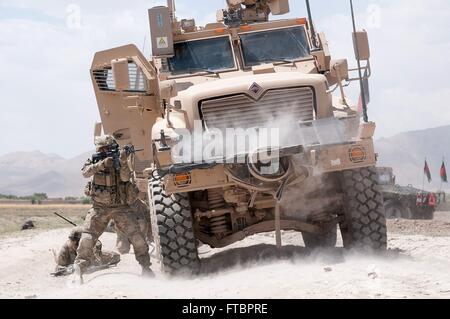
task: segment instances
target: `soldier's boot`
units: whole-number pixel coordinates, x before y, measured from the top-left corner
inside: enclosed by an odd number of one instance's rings
[[[148,253],[142,256],[136,256],[136,258],[141,266],[142,268],[142,277],[150,278],[154,278],[155,276],[154,272],[151,269],[151,263],[149,254]]]
[[[84,283],[83,274],[81,268],[78,264],[76,264],[72,267],[74,268],[74,272],[71,279],[72,284],[79,285],[83,285]]]
[[[142,266],[142,277],[149,278],[155,278],[155,274],[154,273],[149,266]]]

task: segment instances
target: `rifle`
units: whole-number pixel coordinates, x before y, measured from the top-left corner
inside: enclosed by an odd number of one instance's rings
[[[75,227],[77,227],[77,225],[73,222],[66,218],[56,212],[54,212],[54,216],[55,215],[59,217],[68,223]]]
[[[70,275],[74,273],[74,269],[73,265],[69,265],[71,266],[65,267],[60,266],[55,270],[56,271],[50,274],[50,275],[54,277],[60,277]]]
[[[70,275],[74,273],[75,272],[74,265],[69,265],[71,266],[63,267],[61,266],[56,268],[55,272],[51,273],[50,275],[54,277],[61,277]],[[86,271],[86,274],[90,274],[99,271],[104,270],[115,267],[118,265],[113,263],[107,263],[109,264],[94,266],[89,266]]]
[[[117,171],[120,170],[121,166],[120,161],[120,150],[118,145],[117,145],[112,148],[112,149],[105,152],[103,152],[97,153],[92,156],[92,160],[93,164],[95,164],[107,158],[113,158],[114,162],[114,167]],[[144,149],[140,149],[136,150],[133,146],[128,146],[128,145],[123,148],[127,156],[134,154],[138,152],[144,151]]]

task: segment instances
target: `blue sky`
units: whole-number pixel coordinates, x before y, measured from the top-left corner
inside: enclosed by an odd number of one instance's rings
[[[0,0],[0,123],[3,133],[0,137],[0,155],[15,151],[39,150],[68,157],[74,156],[92,148],[93,123],[99,118],[89,75],[89,70],[93,55],[97,51],[133,42],[142,48],[145,37],[147,45],[149,34],[147,16],[147,9],[166,1],[135,1],[39,0]],[[400,132],[450,124],[450,113],[448,105],[450,94],[447,77],[450,72],[448,60],[450,53],[450,2],[446,0],[354,0],[359,28],[367,28],[371,41],[373,76],[371,80],[372,102],[370,106],[370,118],[378,123],[377,137],[390,136]],[[333,58],[348,58],[351,65],[355,65],[352,49],[349,5],[347,0],[311,0],[317,30],[326,32]],[[177,0],[177,16],[186,18],[195,17],[199,25],[214,21],[216,9],[224,7],[225,0]],[[304,0],[291,0],[291,13],[285,17],[306,16]],[[351,99],[357,99],[357,89],[351,89],[349,93]],[[146,47],[144,51],[148,57],[151,48]]]

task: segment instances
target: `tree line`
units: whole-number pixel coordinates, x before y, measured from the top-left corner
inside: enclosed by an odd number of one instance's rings
[[[42,204],[42,202],[49,199],[48,195],[45,193],[35,193],[32,195],[22,196],[12,195],[0,194],[0,200],[16,200],[27,201],[31,201],[32,204]],[[66,201],[74,201],[81,200],[83,204],[90,204],[90,199],[88,198],[66,197],[63,199]]]

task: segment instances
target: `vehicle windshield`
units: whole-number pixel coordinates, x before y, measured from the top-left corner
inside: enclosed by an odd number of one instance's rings
[[[248,33],[240,35],[244,61],[246,66],[255,66],[263,63],[278,62],[289,62],[305,58],[310,56],[310,49],[305,29],[299,26],[299,27],[284,28],[282,29]]]
[[[187,42],[179,42],[174,45],[175,53],[174,57],[169,59],[169,68],[173,74],[181,74],[203,72],[214,72],[235,68],[235,63],[231,43],[229,37],[221,37],[217,38],[191,41]]]

